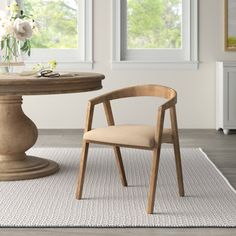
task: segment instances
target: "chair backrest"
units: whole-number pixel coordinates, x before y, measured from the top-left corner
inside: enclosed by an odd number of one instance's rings
[[[133,97],[144,96],[148,96],[164,98],[170,100],[175,100],[172,102],[176,102],[176,100],[177,94],[175,90],[171,88],[159,85],[149,84],[151,85],[141,85],[129,87],[113,91],[96,98],[94,101],[96,103],[124,98]]]
[[[156,133],[157,133],[157,140],[160,139],[160,135],[162,131],[164,122],[165,110],[170,108],[170,113],[172,126],[177,128],[175,105],[177,102],[177,93],[174,89],[167,87],[159,85],[154,85],[141,85],[129,87],[117,90],[110,92],[89,100],[87,114],[85,129],[85,132],[89,131],[92,127],[92,123],[95,105],[102,103],[104,107],[108,125],[113,125],[115,124],[112,110],[110,101],[123,98],[143,96],[157,97],[167,99],[167,101],[161,105],[158,109],[158,120],[159,120]]]

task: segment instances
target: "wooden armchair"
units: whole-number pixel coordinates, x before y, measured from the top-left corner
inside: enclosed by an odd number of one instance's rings
[[[88,106],[85,130],[84,133],[82,151],[78,179],[78,183],[76,195],[76,199],[81,199],[88,153],[89,143],[96,143],[105,144],[113,146],[117,165],[123,186],[127,186],[127,182],[121,154],[120,147],[127,147],[145,149],[153,151],[153,155],[150,179],[150,188],[148,198],[147,213],[152,214],[153,212],[156,188],[157,179],[160,155],[161,145],[163,143],[173,143],[174,148],[177,176],[179,191],[180,196],[184,196],[184,189],[179,142],[175,103],[177,103],[177,95],[176,91],[170,88],[158,85],[142,85],[125,88],[111,92],[93,99],[88,102]],[[130,97],[136,97],[138,96],[151,96],[164,98],[168,100],[159,107],[157,115],[157,123],[156,127],[145,125],[115,125],[110,102],[112,100]],[[95,105],[99,104],[103,103],[108,124],[109,127],[92,129],[92,124],[94,109]],[[171,125],[171,129],[163,129],[165,113],[168,109],[170,111]]]

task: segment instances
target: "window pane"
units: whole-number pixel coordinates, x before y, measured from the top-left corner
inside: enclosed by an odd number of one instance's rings
[[[24,8],[26,12],[32,13],[36,22],[39,24],[39,31],[32,39],[32,48],[78,48],[78,6],[79,0],[24,0]]]
[[[134,48],[138,49],[159,48],[181,48],[182,40],[181,34],[182,22],[182,0],[127,0],[127,47],[131,49]]]

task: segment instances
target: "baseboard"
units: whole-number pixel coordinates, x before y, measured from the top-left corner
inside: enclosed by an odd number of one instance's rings
[[[84,130],[82,129],[39,129],[38,131],[39,135],[78,135],[82,134]]]
[[[39,129],[39,135],[79,135],[83,134],[83,129]],[[191,133],[201,133],[203,132],[208,133],[206,132],[213,133],[217,133],[219,132],[214,129],[198,129],[192,128],[194,129],[179,129],[179,133],[182,134],[182,133],[186,134]],[[231,132],[234,133],[236,132]]]

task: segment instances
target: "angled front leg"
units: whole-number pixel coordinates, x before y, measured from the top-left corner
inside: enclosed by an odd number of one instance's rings
[[[161,148],[162,140],[163,129],[164,123],[164,119],[165,113],[164,109],[160,108],[158,114],[158,121],[157,129],[155,137],[156,141],[156,145],[153,151],[153,155],[152,162],[150,180],[150,188],[148,198],[147,214],[152,214],[153,212],[155,200],[156,187],[158,174],[159,164]]]
[[[184,196],[184,187],[182,170],[181,157],[179,142],[178,128],[177,123],[176,109],[174,105],[173,107],[170,108],[171,126],[172,127],[173,141],[174,151],[175,155],[176,169],[178,184],[179,190],[179,194],[180,196]]]
[[[154,149],[153,153],[152,162],[151,172],[150,181],[150,188],[148,198],[148,203],[147,212],[148,214],[152,214],[153,213],[155,198],[156,188],[157,180],[159,165],[160,155],[161,145],[158,146],[158,147]]]
[[[76,195],[76,199],[81,199],[82,195],[84,180],[86,168],[88,152],[89,147],[89,143],[84,140],[83,141],[82,150],[80,164],[79,172],[78,177],[78,181]],[[94,111],[94,105],[90,102],[88,103],[87,112],[86,123],[84,131],[84,133],[90,130],[91,130],[92,126],[93,115]]]
[[[78,178],[78,182],[76,194],[76,199],[78,199],[78,200],[82,198],[82,195],[84,180],[85,175],[87,160],[89,145],[90,144],[85,141],[83,143],[81,158],[80,163],[80,165]]]

